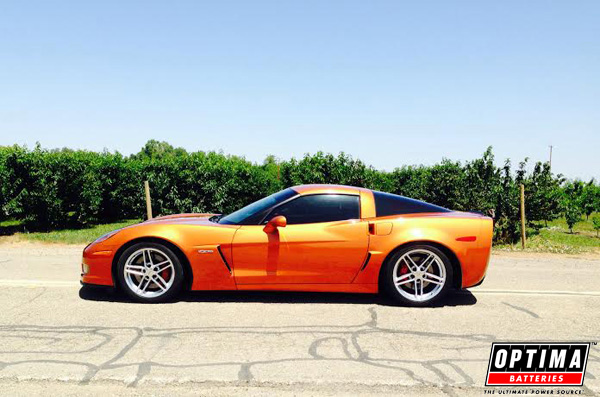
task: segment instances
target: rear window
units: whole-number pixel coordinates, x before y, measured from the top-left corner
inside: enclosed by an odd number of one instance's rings
[[[397,195],[382,192],[374,191],[374,196],[376,208],[376,216],[379,217],[385,216],[418,213],[450,212],[448,209],[421,201]]]

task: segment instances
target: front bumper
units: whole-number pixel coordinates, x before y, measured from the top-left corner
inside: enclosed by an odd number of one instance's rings
[[[81,268],[82,268],[80,282],[86,284],[110,286],[114,285],[112,274],[112,263],[115,252],[111,249],[104,247],[100,249],[96,249],[92,244],[84,249]]]

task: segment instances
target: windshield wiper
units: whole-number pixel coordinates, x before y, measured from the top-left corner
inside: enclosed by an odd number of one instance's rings
[[[208,220],[214,223],[219,223],[220,219],[224,217],[224,214],[219,214],[221,215],[215,215],[211,216]]]

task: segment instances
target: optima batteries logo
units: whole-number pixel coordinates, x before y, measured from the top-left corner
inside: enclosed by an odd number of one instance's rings
[[[493,343],[490,357],[486,382],[486,386],[582,386],[590,347],[590,343]]]

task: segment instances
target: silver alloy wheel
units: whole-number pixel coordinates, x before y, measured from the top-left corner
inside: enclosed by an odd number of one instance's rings
[[[175,269],[172,262],[166,254],[160,250],[153,248],[143,248],[136,251],[129,256],[124,266],[124,276],[126,284],[131,291],[142,298],[154,298],[162,295],[168,291],[173,284],[175,277]]]
[[[405,298],[411,301],[418,302],[428,301],[438,295],[442,290],[446,281],[446,271],[445,266],[441,258],[433,252],[425,249],[413,249],[401,256],[395,264],[392,275],[394,284],[399,293]]]

